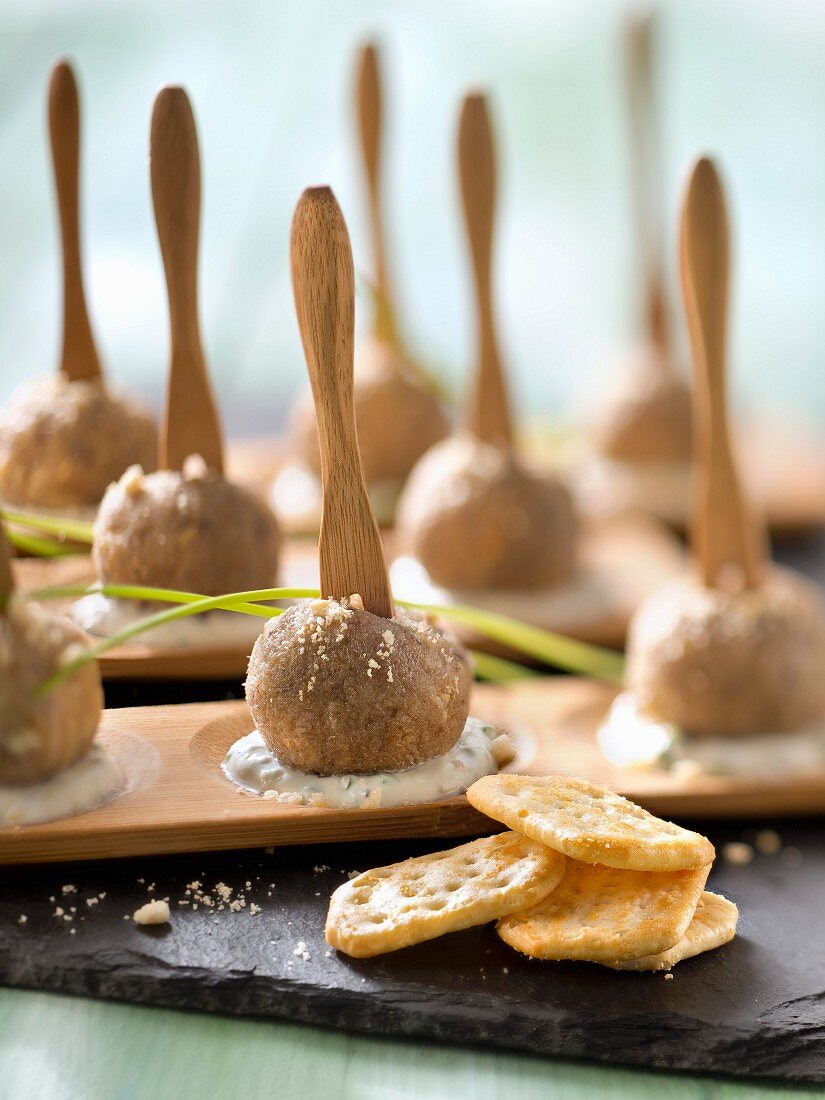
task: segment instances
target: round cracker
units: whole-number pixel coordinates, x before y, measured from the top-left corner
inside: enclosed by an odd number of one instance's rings
[[[710,870],[710,866],[690,870],[657,872],[628,870],[583,863],[568,859],[563,879],[555,889],[534,907],[507,916],[498,922],[497,932],[506,943],[523,954],[542,959],[604,962],[652,955],[665,951],[678,943],[690,925]]]
[[[331,897],[326,926],[326,940],[331,946],[353,957],[367,957],[391,951],[494,920],[519,909],[535,904],[558,884],[564,873],[565,857],[514,832],[507,832],[456,847],[366,872],[341,885]]]
[[[717,948],[732,940],[736,932],[739,912],[736,904],[721,896],[705,891],[702,895],[693,918],[685,934],[675,946],[664,952],[639,958],[614,960],[604,964],[618,970],[651,971],[669,970],[680,961]]]
[[[712,863],[715,856],[713,845],[705,837],[658,818],[611,790],[583,780],[561,776],[534,777],[498,773],[480,779],[467,790],[467,798],[474,807],[511,828],[576,860],[617,868],[645,871],[688,870]]]

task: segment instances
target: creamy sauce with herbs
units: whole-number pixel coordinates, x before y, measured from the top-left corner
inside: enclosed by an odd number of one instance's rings
[[[267,622],[265,618],[229,611],[215,610],[197,615],[193,615],[159,626],[135,638],[131,644],[140,644],[158,647],[179,648],[227,648],[247,646],[251,647]],[[126,600],[111,599],[99,593],[94,593],[77,600],[72,608],[72,619],[89,634],[101,637],[107,637],[159,611],[158,605]]]
[[[443,605],[466,604],[479,609],[504,615],[541,627],[553,622],[554,629],[563,632],[603,618],[613,596],[598,577],[584,573],[567,583],[545,589],[445,589],[434,584],[421,563],[410,557],[400,557],[391,564],[390,575],[393,592],[397,598],[417,602]]]
[[[470,716],[456,745],[446,753],[409,769],[364,775],[321,776],[291,768],[281,763],[268,747],[260,733],[256,730],[239,739],[229,750],[222,764],[223,773],[236,785],[254,794],[300,804],[322,805],[337,808],[390,807],[430,801],[463,793],[475,780],[499,770],[492,742],[502,735],[498,729]]]
[[[620,462],[593,454],[573,473],[576,489],[586,512],[595,515],[609,515],[628,510],[652,513],[674,523],[683,523],[689,506],[691,487],[691,467],[689,463],[643,463]]]
[[[124,776],[118,763],[99,745],[94,745],[82,759],[60,773],[43,782],[26,786],[0,786],[0,828],[38,824],[84,812],[98,807],[108,801],[124,787]]]
[[[825,770],[825,724],[819,729],[790,733],[761,733],[745,737],[692,737],[683,735],[672,725],[655,721],[638,708],[631,694],[622,692],[615,700],[605,722],[597,733],[597,741],[604,756],[618,767],[637,768],[660,767],[683,775],[749,776],[768,779],[785,777]]]

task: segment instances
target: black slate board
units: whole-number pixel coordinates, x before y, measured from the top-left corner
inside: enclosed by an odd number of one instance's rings
[[[399,842],[57,866],[0,869],[0,984],[228,1014],[270,1016],[363,1032],[493,1046],[639,1066],[825,1083],[825,821],[777,822],[786,856],[758,856],[746,867],[718,861],[708,885],[738,903],[742,912],[738,939],[720,950],[678,965],[669,981],[660,974],[621,974],[586,964],[549,964],[523,959],[500,942],[491,927],[472,930],[377,959],[357,961],[326,954],[323,931],[328,896],[349,872],[418,854],[442,845]],[[108,707],[242,697],[240,683],[105,685]],[[248,908],[237,913],[177,907],[188,882],[197,877],[212,892],[215,882],[244,888]],[[781,548],[783,561],[825,583],[825,536]],[[150,898],[169,896],[173,911],[171,928],[140,929],[122,918]],[[708,834],[720,850],[726,840],[752,839],[754,822],[695,825]],[[53,915],[57,906],[69,911],[76,909],[72,922]],[[292,954],[302,940],[310,957]],[[62,895],[63,884],[75,885],[76,893]],[[90,908],[85,899],[107,894]]]
[[[4,869],[0,913],[0,984],[230,1014],[279,1017],[350,1030],[501,1047],[651,1067],[825,1082],[825,827],[806,821],[777,823],[784,845],[799,849],[781,856],[757,855],[749,866],[718,862],[709,886],[735,900],[743,911],[738,939],[715,952],[680,964],[669,981],[661,974],[619,974],[590,965],[541,963],[522,958],[499,941],[490,925],[372,960],[351,960],[327,951],[323,931],[328,896],[348,873],[432,849],[433,845],[402,843],[357,845],[44,867]],[[242,890],[248,906],[239,912],[177,906],[189,881],[197,877],[212,896],[218,881]],[[171,927],[139,928],[123,918],[151,897],[169,897],[173,913]],[[716,844],[747,835],[748,827],[727,824],[705,828]],[[57,905],[68,912],[76,906],[71,922],[53,914]],[[107,894],[90,908],[84,899]],[[302,941],[310,958],[294,953]],[[76,885],[77,891],[63,895],[64,884]]]

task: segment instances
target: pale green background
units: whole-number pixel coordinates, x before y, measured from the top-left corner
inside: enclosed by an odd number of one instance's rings
[[[80,70],[85,112],[85,236],[94,319],[113,375],[135,387],[158,393],[166,361],[166,314],[148,190],[147,131],[153,94],[163,82],[183,82],[191,92],[201,128],[205,188],[202,281],[207,349],[227,417],[235,430],[274,430],[303,376],[286,261],[289,219],[297,196],[309,182],[331,182],[352,228],[357,267],[370,269],[351,119],[352,50],[366,33],[377,33],[384,44],[390,98],[388,184],[393,259],[407,332],[416,351],[464,380],[471,337],[465,260],[457,213],[453,147],[457,99],[470,83],[491,89],[499,128],[503,178],[497,277],[503,334],[522,408],[558,414],[613,371],[612,354],[634,331],[636,288],[628,213],[626,153],[618,28],[622,5],[612,0],[274,0],[254,4],[249,0],[3,0],[0,14],[0,398],[20,378],[54,367],[57,341],[56,233],[44,125],[45,81],[49,63],[61,51],[74,58]],[[825,5],[809,0],[683,0],[662,5],[661,93],[671,234],[685,166],[702,149],[719,153],[733,194],[736,253],[733,362],[738,397],[800,406],[825,423],[825,77]]]
[[[384,42],[391,95],[389,185],[393,257],[407,331],[417,352],[444,366],[458,384],[466,371],[469,340],[468,291],[455,194],[453,141],[457,99],[468,84],[485,84],[493,93],[504,165],[497,279],[503,333],[522,408],[558,414],[609,374],[611,353],[633,335],[636,298],[628,217],[617,3],[607,0],[413,0],[393,2],[198,0],[1,0],[0,5],[0,400],[18,381],[54,367],[58,340],[56,234],[45,140],[45,78],[53,57],[67,52],[79,65],[84,103],[85,237],[93,315],[112,376],[153,396],[160,392],[166,356],[166,313],[148,194],[147,132],[153,94],[163,82],[183,82],[193,95],[201,132],[205,178],[202,283],[207,347],[224,411],[234,430],[274,430],[303,376],[288,279],[287,234],[294,201],[307,183],[331,182],[350,222],[358,268],[369,267],[351,123],[351,49],[365,34],[376,32]],[[665,112],[667,189],[671,212],[689,159],[706,148],[720,155],[733,191],[737,246],[734,360],[739,398],[801,406],[825,423],[825,67],[825,5],[809,0],[682,0],[664,5],[662,98]],[[509,1054],[389,1042],[270,1022],[235,1021],[0,990],[0,1097],[18,1100],[109,1100],[223,1095],[343,1098],[571,1097],[761,1097],[788,1095],[785,1089],[584,1066]]]

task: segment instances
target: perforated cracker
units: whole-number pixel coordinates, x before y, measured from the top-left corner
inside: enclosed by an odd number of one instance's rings
[[[331,898],[326,927],[327,943],[353,957],[366,957],[392,951],[454,931],[489,922],[511,912],[535,904],[558,884],[564,872],[565,857],[516,833],[508,832],[459,846],[451,850],[418,857],[364,873],[341,885]]]
[[[468,789],[467,798],[473,806],[511,828],[576,860],[624,869],[656,871],[693,869],[711,863],[716,855],[713,846],[705,837],[658,818],[626,799],[603,787],[581,780],[558,776],[539,777],[499,774],[481,778]]]
[[[604,962],[651,955],[671,948],[678,943],[690,925],[708,875],[710,865],[693,870],[656,872],[618,869],[568,860],[563,878],[555,890],[531,908],[511,914],[500,921],[496,930],[503,940],[522,953],[542,959]]]
[[[737,906],[724,897],[706,891],[702,895],[693,918],[685,934],[675,946],[663,952],[634,959],[614,960],[605,964],[618,970],[651,971],[670,970],[676,963],[722,946],[734,938],[739,915]]]

